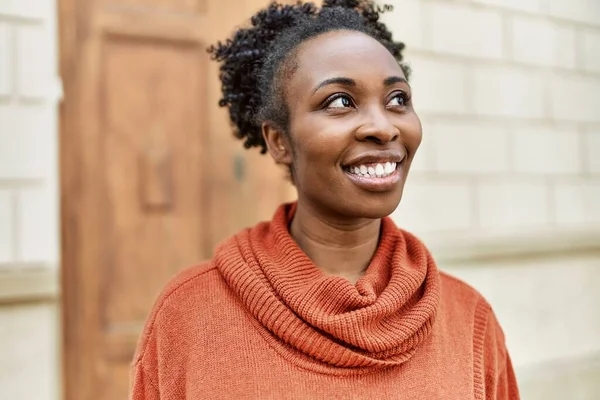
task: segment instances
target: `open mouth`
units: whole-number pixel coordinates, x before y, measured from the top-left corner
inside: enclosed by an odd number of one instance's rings
[[[343,170],[348,173],[354,175],[367,178],[384,178],[389,176],[393,174],[397,169],[400,163],[392,162],[387,162],[381,163],[367,163],[353,166],[343,167]]]

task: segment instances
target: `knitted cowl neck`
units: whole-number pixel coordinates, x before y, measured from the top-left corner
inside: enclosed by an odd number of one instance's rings
[[[244,230],[222,243],[215,252],[214,262],[230,288],[248,311],[270,336],[310,358],[329,367],[356,368],[390,367],[407,361],[431,331],[440,300],[440,287],[438,270],[426,247],[415,237],[397,228],[389,216],[382,219],[379,244],[371,261],[363,276],[354,284],[343,278],[323,274],[298,246],[291,236],[288,229],[295,210],[295,203],[280,205],[270,222],[264,222]]]

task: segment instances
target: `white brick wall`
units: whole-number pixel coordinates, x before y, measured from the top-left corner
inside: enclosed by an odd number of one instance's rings
[[[423,154],[418,155],[407,188],[408,203],[423,197],[425,192],[444,192],[450,180],[461,178],[461,193],[471,192],[472,196],[456,207],[476,207],[475,218],[470,213],[421,201],[420,209],[431,207],[437,218],[427,218],[427,209],[420,214],[402,217],[404,226],[425,234],[439,230],[480,230],[487,234],[534,225],[542,229],[558,229],[584,219],[576,204],[588,204],[592,195],[588,186],[599,177],[600,159],[600,39],[600,2],[581,0],[473,0],[460,2],[445,0],[402,0],[394,3],[395,11],[384,16],[396,38],[407,43],[407,60],[413,68],[412,80],[414,105],[422,120],[424,129]],[[403,202],[396,215],[400,218],[409,207]],[[558,190],[571,181],[578,183]],[[579,203],[568,203],[567,196]]]
[[[587,30],[581,33],[582,47],[582,52],[581,56],[584,69],[591,72],[600,72],[600,30]]]
[[[585,139],[584,141],[585,145],[584,154],[588,170],[587,172],[592,175],[600,176],[600,157],[598,151],[600,147],[600,126],[595,130],[590,130],[584,134]]]
[[[0,119],[2,126],[0,133],[0,179],[21,180],[44,179],[47,175],[49,166],[48,162],[51,155],[48,148],[56,139],[50,126],[52,121],[49,115],[49,109],[48,105],[36,103],[24,104],[14,103],[0,103]]]
[[[3,400],[59,400],[60,382],[57,376],[56,372],[59,367],[56,361],[59,340],[57,336],[59,320],[57,309],[53,304],[38,303],[7,307],[0,307],[0,343],[2,343],[2,357],[0,361],[0,391]]]
[[[416,108],[427,112],[443,114],[461,114],[466,112],[467,108],[467,95],[464,90],[466,79],[466,68],[462,63],[449,60],[438,60],[435,58],[414,54],[410,59],[410,64],[413,69],[412,82],[414,103]]]
[[[430,24],[431,50],[441,54],[447,53],[473,57],[501,59],[503,51],[502,18],[500,14],[485,10],[478,9],[465,5],[448,2],[432,2],[426,4],[424,11],[429,19]]]
[[[431,124],[426,135],[435,150],[435,160],[437,168],[441,171],[474,174],[502,173],[509,170],[509,152],[511,144],[510,133],[508,129],[500,124],[485,123],[471,120],[461,121],[442,121]]]
[[[510,35],[511,39],[513,60],[527,64],[556,67],[561,68],[574,68],[576,64],[576,56],[577,43],[576,39],[575,28],[567,24],[561,24],[539,17],[516,15],[511,20],[510,29]]]
[[[499,9],[504,8],[517,10],[530,12],[534,13],[538,13],[544,10],[545,0],[472,0],[476,3],[498,7]]]
[[[558,18],[591,25],[600,26],[600,3],[596,0],[548,0],[548,11],[551,16]]]
[[[499,65],[480,65],[472,68],[469,75],[473,78],[472,99],[474,115],[540,119],[545,116],[544,76],[524,68],[516,68]]]
[[[558,224],[568,226],[584,226],[588,225],[595,226],[600,226],[600,179],[585,180],[566,182],[558,182],[555,187],[556,205],[557,209],[556,218]]]
[[[0,98],[8,98],[11,92],[13,72],[13,66],[9,61],[9,57],[11,57],[12,44],[11,37],[11,27],[7,23],[0,21],[0,64],[2,67],[0,70]]]
[[[50,47],[38,45],[47,41],[46,37],[48,34],[47,29],[42,25],[25,25],[16,27],[16,62],[18,74],[17,75],[17,94],[21,97],[42,99],[49,94],[52,75],[54,69],[49,67],[53,62],[55,55],[49,52]]]
[[[18,210],[16,211],[17,221],[19,221],[19,228],[16,240],[18,245],[17,250],[17,260],[20,262],[33,263],[41,261],[54,260],[58,260],[59,256],[58,252],[59,248],[58,236],[56,230],[58,223],[57,205],[54,196],[50,195],[48,186],[43,188],[32,188],[20,190],[17,198]]]
[[[547,184],[542,180],[519,180],[507,178],[502,180],[483,180],[478,187],[478,205],[480,226],[485,230],[505,231],[517,227],[521,228],[542,227],[547,226],[550,221],[550,208]]]
[[[393,5],[397,11],[393,12],[383,13],[381,20],[388,26],[393,26],[396,33],[403,37],[411,37],[411,48],[424,48],[424,37],[428,33],[422,28],[424,23],[423,14],[423,2],[419,0],[394,0]]]
[[[579,135],[575,126],[540,126],[524,125],[516,128],[514,139],[514,158],[516,171],[522,173],[557,175],[562,174],[577,174],[583,172],[581,135]]]
[[[0,264],[18,268],[22,265],[41,264],[55,266],[58,262],[58,216],[57,115],[57,100],[52,90],[56,80],[57,68],[55,9],[56,3],[51,0],[0,0],[0,222]]]
[[[550,89],[548,94],[551,100],[552,112],[553,117],[558,120],[581,122],[600,122],[600,86],[600,79],[598,75],[574,75],[557,73],[550,80],[556,83]]]
[[[0,281],[31,267],[56,269],[59,259],[58,165],[57,102],[55,87],[57,73],[56,0],[0,0]],[[0,304],[0,398],[19,400],[32,399],[47,400],[58,400],[60,391],[58,334],[59,330],[58,308],[55,303],[41,303],[32,305]]]
[[[51,0],[3,0],[0,3],[0,16],[14,18],[12,19],[23,21],[32,20],[49,22],[55,9],[55,2]]]
[[[13,229],[14,231],[13,222],[13,198],[11,191],[7,190],[0,190],[0,264],[9,262],[14,258]]]
[[[411,183],[405,188],[402,203],[393,216],[399,225],[404,227],[409,226],[414,227],[417,231],[421,229],[433,229],[437,231],[452,231],[468,229],[472,222],[473,205],[471,187],[468,181],[459,179],[434,181],[430,180],[421,180],[417,177],[411,177]],[[453,213],[447,212],[448,209],[454,209]],[[440,201],[444,202],[440,207]]]
[[[396,38],[407,44],[406,56],[413,69],[413,105],[423,121],[424,145],[406,185],[404,198],[393,216],[399,225],[412,231],[427,241],[448,237],[455,243],[457,238],[509,238],[538,233],[561,238],[570,231],[600,231],[600,0],[405,0],[396,2],[380,0],[395,5],[394,14],[385,16]],[[542,368],[553,358],[595,357],[600,353],[600,324],[597,317],[598,291],[600,284],[600,254],[595,253],[580,260],[572,255],[520,259],[463,261],[447,268],[472,284],[488,298],[499,317],[507,336],[509,348],[518,371],[525,367]],[[547,400],[535,395],[539,380],[530,384],[525,400]],[[594,398],[600,398],[599,389],[587,388]]]

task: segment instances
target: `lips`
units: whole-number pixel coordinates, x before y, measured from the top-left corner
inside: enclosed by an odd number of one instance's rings
[[[350,158],[341,166],[346,176],[353,184],[362,189],[371,192],[385,192],[394,191],[404,174],[404,165],[405,153],[400,151],[387,150],[385,151],[378,151],[364,152]]]
[[[358,174],[354,172],[350,172],[348,169],[344,169],[346,177],[355,185],[361,189],[371,192],[387,192],[394,191],[398,186],[404,173],[403,164],[401,163],[389,174],[384,173],[383,175],[377,175],[377,170],[373,176],[367,172],[367,174]]]
[[[371,166],[376,167],[377,164],[386,165],[386,163],[392,163],[399,164],[405,159],[405,153],[400,151],[392,150],[386,150],[382,151],[376,151],[364,152],[349,158],[348,160],[342,163],[342,168],[351,170],[355,167],[360,167],[363,165],[368,167]]]

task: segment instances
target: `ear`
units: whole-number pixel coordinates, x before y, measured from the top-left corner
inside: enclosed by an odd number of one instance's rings
[[[267,146],[268,151],[277,164],[291,165],[293,160],[290,144],[282,130],[276,127],[271,122],[263,122],[262,127],[262,132],[264,140]]]

